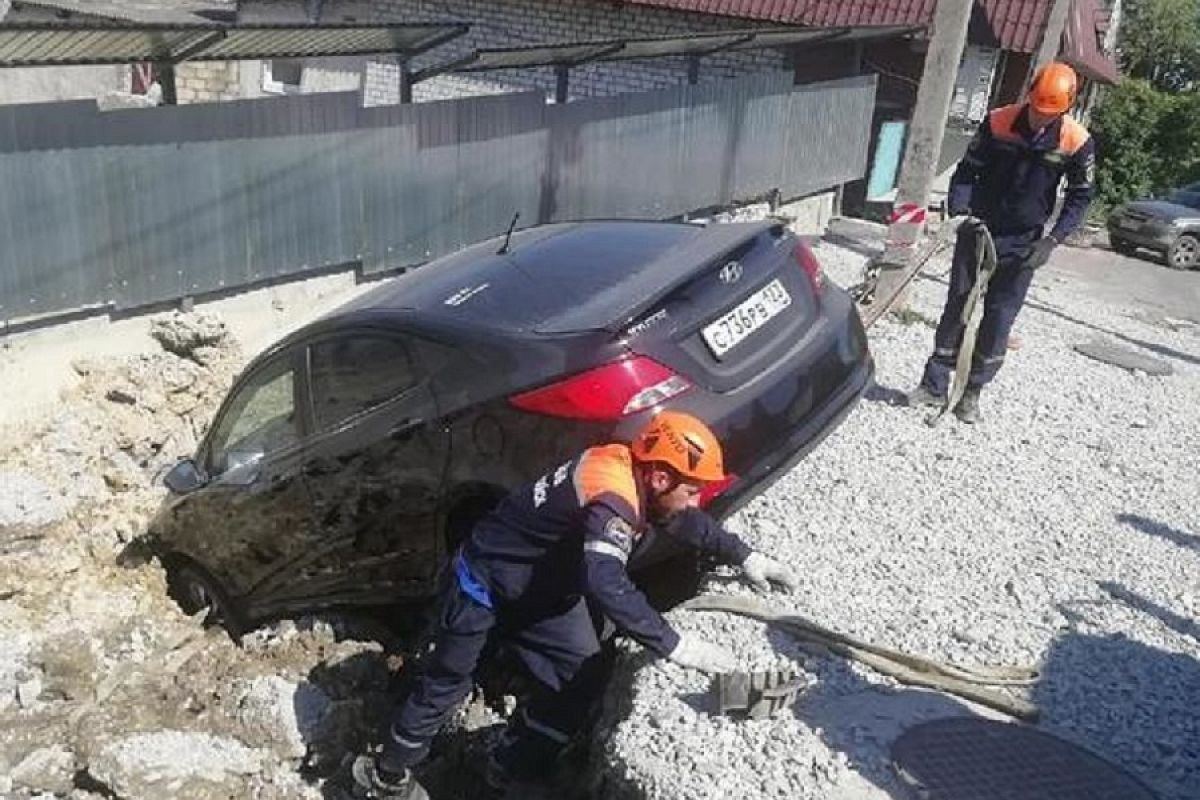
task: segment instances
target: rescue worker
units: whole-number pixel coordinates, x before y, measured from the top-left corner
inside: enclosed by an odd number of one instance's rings
[[[978,130],[951,179],[947,201],[949,216],[973,215],[983,221],[995,240],[998,264],[986,294],[967,387],[954,412],[963,422],[974,423],[981,419],[979,404],[981,389],[994,378],[1002,365],[1010,332],[1028,290],[1035,270],[1046,264],[1053,250],[1081,225],[1092,198],[1095,157],[1094,143],[1086,128],[1067,114],[1076,97],[1077,76],[1067,64],[1051,63],[1037,71],[1025,104],[995,108]],[[975,230],[963,225],[957,238],[947,300],[935,336],[935,347],[918,388],[908,396],[910,406],[944,404],[964,332],[963,307],[975,277]],[[1047,236],[1044,229],[1056,206],[1058,186],[1065,175],[1066,187],[1062,209]]]
[[[594,613],[657,654],[687,668],[711,672],[733,670],[732,656],[721,646],[671,628],[630,580],[626,564],[657,536],[690,546],[740,567],[745,577],[762,588],[772,581],[794,589],[796,580],[782,564],[754,551],[697,507],[703,485],[725,478],[721,445],[704,423],[682,412],[660,411],[629,444],[595,446],[513,493],[475,527],[453,562],[454,577],[443,596],[435,642],[425,668],[408,699],[396,708],[380,757],[360,756],[351,768],[356,783],[368,796],[389,800],[416,800],[428,797],[410,771],[427,753],[430,740],[472,687],[472,675],[491,636],[512,649],[540,686],[528,704],[519,709],[488,764],[488,783],[500,790],[512,781],[535,781],[549,773],[570,738],[583,726],[592,703],[603,690],[605,673]]]

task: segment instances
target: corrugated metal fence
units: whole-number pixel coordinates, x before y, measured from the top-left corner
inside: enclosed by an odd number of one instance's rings
[[[363,109],[355,92],[167,108],[98,112],[93,102],[0,107],[0,321],[93,307],[124,309],[356,261],[368,273],[416,264],[503,231],[518,210],[523,223],[590,217],[667,218],[777,191],[789,199],[863,177],[875,88],[873,77],[798,87],[783,73],[547,106],[540,92]]]

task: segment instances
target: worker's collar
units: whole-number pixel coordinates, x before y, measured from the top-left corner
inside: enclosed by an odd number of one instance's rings
[[[1030,106],[1026,103],[1017,119],[1014,128],[1020,135],[1032,144],[1040,144],[1046,142],[1057,143],[1062,125],[1063,116],[1061,114],[1039,131],[1033,129],[1030,120]]]

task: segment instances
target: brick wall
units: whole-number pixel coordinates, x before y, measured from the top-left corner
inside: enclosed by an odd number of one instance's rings
[[[237,99],[242,96],[239,79],[239,62],[192,62],[179,65],[176,69],[176,91],[179,104],[211,102]]]
[[[472,24],[471,32],[414,61],[414,68],[447,61],[478,48],[519,46],[538,43],[672,35],[766,25],[749,21],[589,0],[374,0],[376,21],[423,21],[462,20]],[[570,96],[579,97],[641,91],[677,85],[687,80],[687,60],[681,56],[640,61],[584,65],[570,70]],[[414,86],[413,101],[424,101],[509,91],[541,90],[553,95],[555,80],[553,68],[537,68],[439,76]],[[711,55],[700,60],[700,81],[785,68],[784,55],[771,49],[742,53]],[[390,59],[376,59],[367,64],[364,95],[367,106],[399,102],[399,67]]]

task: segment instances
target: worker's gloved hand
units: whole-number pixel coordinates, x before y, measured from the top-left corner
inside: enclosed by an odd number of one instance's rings
[[[796,576],[786,567],[781,563],[761,553],[752,552],[742,565],[743,576],[756,588],[767,592],[771,587],[771,583],[777,584],[789,591],[793,591],[798,588],[799,582]]]
[[[666,656],[669,660],[683,667],[714,674],[733,671],[736,667],[736,662],[732,654],[723,647],[706,641],[692,634],[685,633],[680,636],[679,644]]]
[[[1023,264],[1024,268],[1034,269],[1038,269],[1047,263],[1054,248],[1057,246],[1058,242],[1053,237],[1044,237],[1033,244],[1029,251]]]

